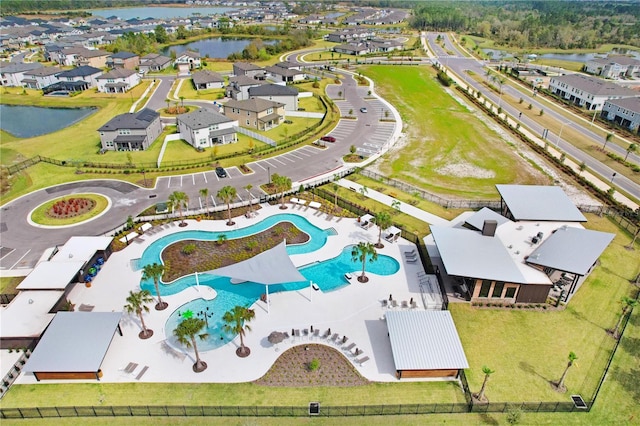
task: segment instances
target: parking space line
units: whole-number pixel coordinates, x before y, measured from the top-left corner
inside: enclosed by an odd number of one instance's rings
[[[201,209],[203,208],[202,201],[202,200],[199,196],[198,198],[200,206],[200,210]]]
[[[195,174],[190,175],[192,176],[192,180],[194,187],[195,185]]]
[[[271,167],[277,168],[277,166],[271,163],[267,160],[264,160],[264,162],[266,162]],[[272,158],[273,159],[276,157]]]
[[[167,180],[168,184],[167,183],[167,188],[170,188],[171,180],[171,176],[169,176]]]
[[[3,259],[15,251],[17,249],[13,248],[15,249],[11,249],[11,251],[5,255],[0,258],[1,261]]]
[[[208,183],[206,176],[206,173],[204,172],[202,172],[203,177],[206,185],[206,183]]]
[[[215,201],[215,197],[213,195],[209,196],[211,197],[212,203],[214,208],[218,206],[217,205]]]
[[[183,185],[183,175],[180,175],[180,187],[184,186]]]
[[[295,160],[291,160],[293,159],[288,158],[289,153],[287,154],[285,154],[278,157],[283,158],[288,161],[294,163],[297,161]]]
[[[280,162],[282,165],[286,165],[286,163],[285,163],[278,159],[280,158],[276,157],[273,157],[272,160]]]
[[[257,165],[259,167],[263,170],[267,170],[259,163],[261,162],[254,162],[256,163],[251,163]]]
[[[27,256],[31,250],[30,248],[26,253],[15,262],[9,269],[13,269],[23,258]]]
[[[291,152],[288,154],[300,160],[304,159],[300,157],[299,157],[292,152]]]

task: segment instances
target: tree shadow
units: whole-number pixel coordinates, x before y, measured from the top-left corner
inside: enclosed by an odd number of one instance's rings
[[[579,312],[578,312],[570,306],[565,309],[571,314],[571,315],[582,321],[588,322],[590,324],[604,331],[609,331],[605,327],[590,320],[590,318]]]
[[[620,347],[627,352],[632,355],[636,357],[640,357],[640,338],[628,337],[623,337],[620,343]]]
[[[480,413],[479,416],[481,420],[482,424],[496,425],[500,425],[497,419],[486,413]]]
[[[640,370],[636,370],[632,369],[628,371],[621,370],[619,367],[616,367],[611,371],[610,376],[611,380],[617,381],[624,390],[633,395],[633,399],[636,401],[640,400],[640,381],[638,381],[638,377],[640,377]]]
[[[547,378],[538,373],[531,364],[527,363],[528,362],[521,361],[519,364],[519,368],[526,373],[529,374],[537,376],[545,381],[550,383],[551,381]]]

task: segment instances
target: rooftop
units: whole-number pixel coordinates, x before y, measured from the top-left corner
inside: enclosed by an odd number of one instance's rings
[[[250,87],[248,92],[250,96],[296,96],[300,93],[297,90],[288,86],[275,84],[265,84],[260,86]]]
[[[59,78],[80,77],[84,77],[97,74],[101,74],[102,70],[94,67],[85,65],[61,72],[58,76]]]
[[[582,74],[569,74],[564,76],[554,77],[550,80],[565,83],[570,86],[590,94],[602,96],[634,96],[638,94],[632,90],[614,83]]]
[[[201,108],[190,113],[182,114],[177,117],[178,122],[182,122],[188,127],[192,129],[197,129],[206,128],[212,125],[216,124],[233,122],[234,120],[213,110],[205,108]]]
[[[98,80],[111,79],[126,78],[131,76],[132,75],[136,74],[136,70],[122,69],[114,69],[97,77]]]
[[[512,215],[515,221],[523,220],[540,221],[565,221],[586,222],[587,220],[559,186],[518,185],[496,185],[497,189]]]
[[[253,99],[243,100],[239,101],[231,99],[224,104],[225,111],[228,108],[236,108],[242,110],[254,112],[262,112],[270,108],[278,108],[284,106],[284,104],[259,98],[251,98]]]
[[[146,129],[155,119],[159,117],[159,113],[147,108],[145,108],[135,113],[127,113],[116,116],[99,128],[98,131],[114,131],[120,129]]]

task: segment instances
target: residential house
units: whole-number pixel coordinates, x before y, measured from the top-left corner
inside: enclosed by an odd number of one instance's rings
[[[171,66],[172,62],[171,58],[159,54],[151,53],[140,58],[139,71],[142,73],[154,72],[158,72],[163,70]]]
[[[199,53],[192,51],[185,51],[184,53],[178,54],[174,62],[175,66],[178,68],[179,72],[188,72],[192,70],[197,68],[201,68],[201,57]]]
[[[81,66],[79,67],[64,71],[57,75],[59,82],[71,82],[78,83],[76,89],[77,90],[85,90],[89,88],[97,86],[97,78],[102,74],[102,70],[89,66]]]
[[[193,83],[196,90],[213,89],[222,89],[224,86],[224,78],[219,74],[215,72],[207,70],[203,70],[201,71],[195,72],[192,76]]]
[[[237,142],[236,129],[238,126],[238,121],[228,117],[216,111],[205,108],[201,108],[193,112],[177,116],[178,129],[182,139],[186,140],[189,144],[198,149],[211,147],[217,144],[225,144]]]
[[[601,110],[606,100],[627,98],[637,96],[637,93],[632,90],[610,82],[600,79],[582,74],[570,74],[565,76],[551,77],[549,84],[549,90],[556,95],[588,110]]]
[[[640,60],[629,56],[617,55],[610,55],[605,58],[594,58],[586,62],[585,67],[585,72],[610,79],[617,79],[629,77],[638,77],[640,73]]]
[[[77,54],[77,60],[75,65],[81,66],[86,65],[91,66],[97,68],[104,68],[106,65],[107,59],[111,53],[103,50],[95,50],[85,49]]]
[[[107,60],[106,65],[110,68],[121,68],[125,69],[134,70],[138,67],[140,63],[140,59],[139,55],[129,52],[122,51],[111,55]]]
[[[44,66],[40,63],[9,63],[5,66],[3,62],[0,66],[0,86],[10,86],[21,87],[26,72],[41,68]]]
[[[431,225],[431,235],[424,238],[431,261],[441,278],[452,285],[454,292],[476,301],[506,303],[545,303],[550,297],[567,302],[597,265],[598,258],[613,239],[615,234],[587,230],[580,224],[587,221],[560,187],[527,185],[496,185],[501,197],[502,215],[486,208],[476,212],[466,212],[450,222],[449,226]]]
[[[224,109],[224,115],[238,121],[239,125],[260,130],[267,130],[276,127],[284,121],[285,112],[283,103],[254,98],[245,100],[229,100],[223,105]]]
[[[91,50],[81,46],[64,47],[60,49],[52,46],[48,51],[49,56],[53,62],[54,61],[64,66],[79,66],[86,65],[98,68],[104,68],[110,53],[103,50]]]
[[[244,100],[249,99],[249,88],[259,86],[263,84],[261,81],[245,76],[239,76],[235,77],[231,77],[229,80],[229,83],[226,89],[226,96],[235,100]]]
[[[233,65],[233,72],[234,76],[244,76],[257,79],[265,79],[265,69],[256,65],[252,63],[244,62],[235,62]]]
[[[136,150],[145,150],[159,137],[162,132],[162,128],[160,120],[160,114],[148,108],[145,108],[135,113],[127,113],[116,116],[98,129],[103,150],[131,151]]]
[[[117,68],[103,74],[96,79],[99,92],[108,93],[125,93],[140,83],[141,79],[140,75],[134,70]]]
[[[368,29],[346,29],[331,33],[325,36],[325,40],[336,43],[342,43],[355,42],[367,40],[375,37],[376,33],[374,30]]]
[[[622,99],[610,100],[605,101],[602,112],[602,117],[628,129],[629,130],[640,134],[640,97],[631,97]]]
[[[305,80],[307,77],[306,73],[296,68],[288,68],[276,65],[277,66],[270,66],[265,68],[268,75],[277,81],[289,82],[293,82]]]
[[[280,84],[265,84],[259,86],[249,87],[248,92],[249,98],[258,98],[283,103],[285,111],[298,111],[298,90],[292,87]]]
[[[61,73],[63,70],[58,67],[41,67],[25,72],[22,81],[23,86],[33,89],[42,89],[55,83],[58,82],[57,74]]]

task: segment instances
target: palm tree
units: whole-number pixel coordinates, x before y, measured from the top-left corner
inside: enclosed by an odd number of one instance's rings
[[[237,192],[235,188],[231,186],[227,185],[219,190],[217,193],[217,197],[223,200],[227,204],[228,216],[227,226],[231,226],[235,224],[231,218],[231,212],[230,203],[236,198]]]
[[[485,375],[482,386],[480,391],[477,395],[477,399],[480,401],[484,401],[484,395],[486,388],[490,375],[494,373],[495,371],[486,366],[482,366],[482,371]]]
[[[358,281],[364,283],[368,281],[368,277],[366,277],[365,273],[365,269],[367,257],[372,262],[377,260],[377,252],[374,245],[368,242],[361,242],[354,246],[351,253],[352,257],[352,261],[358,261],[362,262],[362,274],[358,277]]]
[[[203,188],[199,190],[199,195],[204,198],[205,202],[205,213],[207,217],[209,216],[208,207],[208,200],[209,192],[208,188]]]
[[[184,101],[185,97],[184,96],[180,96],[179,98],[181,102],[181,107],[184,107]]]
[[[152,302],[153,298],[148,290],[142,290],[138,292],[129,291],[129,295],[126,299],[127,303],[123,308],[130,314],[137,314],[141,322],[142,330],[139,334],[139,339],[147,339],[153,336],[153,330],[147,329],[143,317],[143,312],[149,312],[149,308],[145,305]]]
[[[275,174],[271,177],[276,187],[277,191],[281,193],[281,204],[280,209],[284,210],[287,208],[284,202],[284,196],[286,191],[290,190],[292,186],[291,178],[283,175]]]
[[[200,359],[196,341],[196,334],[200,340],[204,340],[208,337],[208,333],[199,333],[206,325],[205,320],[195,317],[191,317],[183,320],[172,333],[176,336],[179,343],[183,344],[188,348],[193,347],[195,353],[196,361],[192,367],[194,372],[202,372],[207,368],[207,364]]]
[[[244,338],[246,331],[251,331],[251,328],[246,323],[251,321],[255,316],[255,310],[240,306],[235,306],[231,311],[227,311],[223,316],[223,320],[226,324],[223,326],[224,332],[238,334],[240,337],[240,347],[235,353],[240,357],[245,357],[250,355],[250,349],[244,345]]]
[[[631,152],[636,152],[638,147],[637,148],[637,144],[633,143],[629,145],[626,151],[626,156],[625,154],[624,161],[626,162],[628,157]]]
[[[565,391],[564,381],[568,372],[569,369],[578,358],[576,354],[575,353],[571,351],[568,356],[568,362],[566,367],[560,379],[557,384],[557,389],[561,391]]]
[[[171,103],[170,99],[166,98],[168,99],[165,99],[165,101],[167,105],[167,111],[170,107],[170,101]]]
[[[585,162],[582,162],[579,166],[579,175],[583,175],[582,174],[587,168],[587,166]]]
[[[613,336],[616,340],[620,338],[620,332],[619,330],[624,318],[630,310],[630,309],[634,307],[638,304],[637,300],[627,296],[624,296],[620,301],[622,308],[622,312],[620,317],[614,329]]]
[[[253,213],[252,212],[251,193],[252,192],[250,192],[254,185],[248,184],[242,188],[248,192],[249,198],[249,213]]]
[[[334,206],[337,210],[337,206],[338,190],[340,189],[340,185],[337,182],[341,179],[338,175],[334,175],[334,180],[333,178],[334,183],[332,184],[332,188],[334,191]]]
[[[156,293],[158,298],[158,301],[154,308],[157,310],[163,310],[168,307],[168,303],[163,301],[162,301],[160,292],[159,287],[159,281],[162,276],[164,272],[164,265],[157,263],[149,264],[143,267],[143,280],[153,279]]]
[[[614,135],[613,133],[608,133],[605,138],[605,141],[603,146],[603,150],[607,149],[606,148],[607,143],[608,143],[613,139]]]
[[[183,227],[187,225],[183,220],[182,209],[188,206],[189,199],[186,193],[179,191],[175,191],[170,194],[168,199],[170,206],[174,209],[178,209],[181,221],[179,226]]]
[[[382,231],[390,227],[392,223],[391,220],[391,216],[386,211],[382,211],[374,214],[375,222],[379,229],[379,234],[378,241],[375,246],[377,248],[383,248],[384,246],[381,241],[381,237]]]

